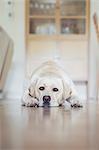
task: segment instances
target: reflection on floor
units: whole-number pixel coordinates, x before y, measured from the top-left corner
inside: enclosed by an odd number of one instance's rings
[[[72,109],[69,111],[67,111],[62,108],[56,107],[43,109],[45,108],[32,108],[22,107],[20,101],[21,100],[14,101],[16,100],[1,100],[0,103],[0,150],[54,150],[63,150],[61,149],[68,150],[98,150],[99,148],[99,104],[94,102],[86,103],[84,103],[84,107],[80,109]]]

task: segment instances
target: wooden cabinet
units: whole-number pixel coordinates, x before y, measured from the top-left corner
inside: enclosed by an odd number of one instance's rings
[[[79,39],[80,37],[82,38],[86,38],[88,34],[89,12],[89,0],[26,0],[26,34],[27,38],[38,39],[67,39],[73,39],[71,38]]]

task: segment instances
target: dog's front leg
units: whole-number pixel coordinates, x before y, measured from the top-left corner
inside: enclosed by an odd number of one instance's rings
[[[67,110],[71,108],[71,107],[76,108],[83,107],[82,103],[80,102],[80,98],[76,95],[70,95],[63,103],[63,105]]]
[[[78,108],[79,107],[83,107],[82,103],[80,101],[78,96],[71,96],[69,100],[69,102],[71,105],[71,107]]]
[[[70,110],[72,108],[78,108],[83,107],[83,106],[78,99],[78,97],[72,97],[64,101],[65,102],[61,105],[66,109],[64,110]]]
[[[38,105],[38,100],[30,95],[29,91],[25,91],[25,92],[22,99],[22,106],[33,107],[39,106]]]

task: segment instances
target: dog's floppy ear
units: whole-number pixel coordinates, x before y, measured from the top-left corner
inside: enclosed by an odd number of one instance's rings
[[[63,100],[64,100],[68,99],[71,95],[72,90],[71,89],[70,85],[68,83],[67,84],[65,80],[62,80],[63,84]]]
[[[65,79],[61,80],[63,81],[63,98],[64,102],[66,100],[69,102],[74,99],[78,99],[78,95],[76,91],[75,87],[72,81],[71,80],[69,84],[68,80],[67,83]]]
[[[31,81],[30,86],[28,88],[29,94],[30,96],[35,98],[36,97],[35,92],[35,87],[37,82],[37,78],[35,78],[35,79]]]

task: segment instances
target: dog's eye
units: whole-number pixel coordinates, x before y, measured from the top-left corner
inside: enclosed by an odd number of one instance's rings
[[[43,90],[42,91],[46,88],[42,86],[43,87],[39,87],[39,90]]]
[[[59,91],[58,88],[53,88],[54,93],[55,92]]]

